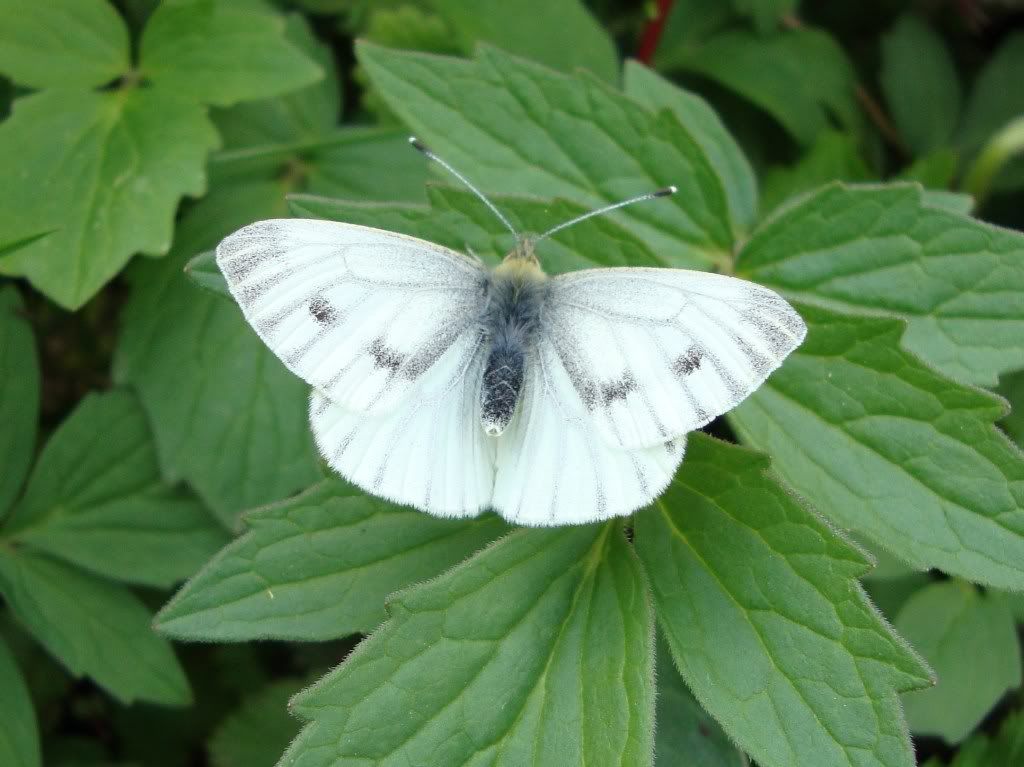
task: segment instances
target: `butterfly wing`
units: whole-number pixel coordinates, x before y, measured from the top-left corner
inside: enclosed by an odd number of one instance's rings
[[[333,469],[370,493],[441,516],[465,516],[479,513],[490,505],[494,475],[494,441],[485,436],[480,419],[480,389],[486,353],[486,340],[479,332],[462,334],[416,384],[413,394],[395,408],[385,413],[354,411],[336,403],[317,390],[312,393],[310,419],[318,448]]]
[[[617,268],[580,271],[554,277],[541,319],[539,346],[545,358],[557,358],[574,392],[606,444],[629,449],[656,446],[704,425],[741,402],[761,384],[803,340],[807,329],[795,309],[771,290],[743,280],[703,272],[652,268]]]
[[[516,414],[497,445],[497,470],[494,487],[493,506],[504,518],[519,524],[539,526],[583,523],[626,514],[648,504],[665,489],[684,455],[685,435],[652,446],[630,450],[613,445],[601,438],[597,425],[578,394],[565,367],[551,344],[540,344],[527,361],[528,374]]]
[[[367,227],[320,220],[282,219],[256,222],[227,237],[217,248],[216,260],[248,322],[289,369],[339,405],[353,411],[384,413],[398,407],[415,388],[417,382],[464,333],[473,334],[483,306],[487,272],[479,263],[459,253],[422,240]]]

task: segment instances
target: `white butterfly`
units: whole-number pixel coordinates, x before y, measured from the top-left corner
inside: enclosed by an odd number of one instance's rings
[[[319,450],[334,469],[368,492],[445,517],[472,516],[491,507],[510,521],[531,526],[582,523],[627,514],[649,503],[663,491],[683,457],[686,435],[730,409],[755,390],[804,338],[806,326],[788,303],[765,287],[722,275],[668,268],[611,268],[586,270],[550,277],[543,272],[534,251],[535,241],[592,215],[676,191],[671,188],[589,213],[532,240],[517,236],[517,246],[491,271],[475,258],[408,236],[356,225],[318,220],[286,219],[257,222],[228,236],[217,248],[217,262],[248,322],[291,371],[312,385],[310,419]],[[413,139],[415,146],[467,184],[515,234],[507,219],[459,174]]]

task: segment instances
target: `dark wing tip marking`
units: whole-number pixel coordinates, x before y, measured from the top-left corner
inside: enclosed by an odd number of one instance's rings
[[[337,320],[338,314],[334,307],[324,297],[316,297],[309,303],[308,308],[310,314],[316,322],[322,326],[327,326],[331,325]]]

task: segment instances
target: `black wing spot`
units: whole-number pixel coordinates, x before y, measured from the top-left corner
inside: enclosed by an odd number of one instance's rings
[[[611,405],[617,400],[625,401],[629,393],[637,390],[636,382],[631,371],[625,371],[620,379],[608,382],[601,385],[601,396],[604,406],[607,407]]]
[[[383,339],[378,338],[371,343],[368,349],[369,354],[373,357],[374,363],[377,368],[389,370],[393,373],[397,372],[404,362],[407,356],[385,346]]]
[[[692,346],[686,353],[677,357],[673,363],[673,371],[678,377],[683,378],[691,374],[700,368],[703,357],[702,353],[696,346]]]
[[[311,301],[308,307],[309,312],[316,322],[323,326],[328,326],[334,323],[337,319],[337,313],[333,306],[323,297],[317,297]]]

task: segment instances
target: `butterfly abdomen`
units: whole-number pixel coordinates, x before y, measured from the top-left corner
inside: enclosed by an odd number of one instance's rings
[[[482,381],[481,402],[481,419],[485,432],[492,436],[499,436],[511,421],[521,394],[526,373],[527,351],[539,321],[540,309],[546,290],[543,280],[524,280],[498,273],[494,275],[489,286],[489,299],[484,321],[490,345]]]

